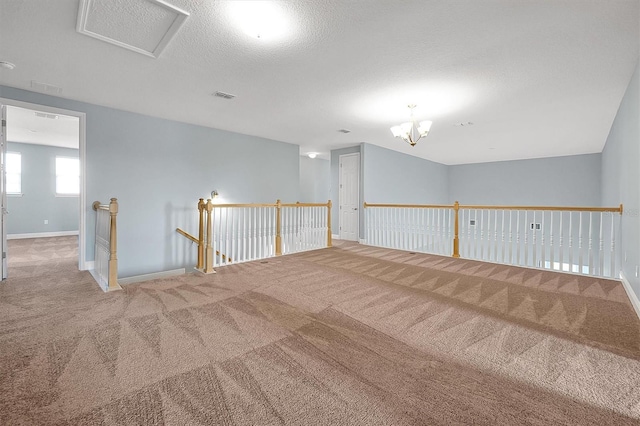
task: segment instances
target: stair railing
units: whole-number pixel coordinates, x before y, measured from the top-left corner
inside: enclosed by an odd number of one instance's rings
[[[199,220],[198,238],[179,228],[176,231],[198,245],[198,253],[196,269],[204,273],[215,273],[214,267],[253,260],[332,246],[331,219],[331,201],[324,203],[282,203],[279,199],[273,204],[216,204],[209,200],[200,199],[198,203]]]
[[[109,204],[103,204],[96,200],[92,206],[96,214],[95,241],[95,254],[94,267],[92,274],[100,286],[105,291],[121,290],[118,280],[117,237],[117,223],[118,203],[116,198],[111,198]]]

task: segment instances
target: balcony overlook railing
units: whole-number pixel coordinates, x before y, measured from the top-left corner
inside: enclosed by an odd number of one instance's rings
[[[205,273],[213,273],[215,267],[298,252],[328,247],[332,246],[331,223],[331,201],[324,203],[281,203],[280,199],[273,204],[216,204],[209,200],[200,199],[198,205],[199,219],[198,238],[179,228],[176,231],[198,245],[197,269]]]
[[[619,239],[621,215],[624,207],[574,207],[461,205],[457,202],[452,205],[365,204],[365,238],[368,245],[473,259],[511,265],[530,267],[610,278],[618,278],[620,269],[620,257],[616,243]]]

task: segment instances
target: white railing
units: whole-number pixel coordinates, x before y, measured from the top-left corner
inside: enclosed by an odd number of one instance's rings
[[[369,204],[365,203],[366,240],[368,245],[405,250],[409,251],[448,255],[452,254],[452,228],[453,212],[450,205],[407,205]]]
[[[369,245],[473,259],[504,264],[544,269],[611,278],[619,278],[620,260],[618,246],[622,206],[613,208],[574,207],[490,206],[461,206],[457,202],[453,205],[415,205],[365,204],[366,214],[366,240]]]
[[[303,203],[285,204],[278,201],[274,204],[215,204],[210,200],[201,199],[198,205],[200,216],[199,237],[197,238],[179,228],[176,231],[198,244],[198,260],[196,268],[206,273],[213,273],[215,267],[298,252],[323,248],[331,246],[331,202],[323,204],[317,203]]]
[[[121,289],[117,279],[117,228],[116,219],[118,211],[118,205],[116,197],[111,199],[109,204],[102,204],[98,201],[93,202],[93,208],[96,212],[95,243],[95,250],[94,267],[92,274],[103,291],[109,291]]]
[[[620,211],[588,208],[522,207],[506,207],[501,209],[466,206],[460,206],[460,253],[461,257],[505,264],[539,268],[588,275],[615,278],[619,276],[620,262],[616,243],[619,239],[620,219]]]

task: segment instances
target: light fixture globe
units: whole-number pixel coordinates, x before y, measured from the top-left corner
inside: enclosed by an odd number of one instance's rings
[[[423,121],[418,124],[414,119],[413,110],[416,106],[414,103],[407,106],[411,111],[410,115],[411,121],[407,122],[391,127],[390,129],[394,137],[400,138],[414,147],[421,138],[426,137],[430,130],[432,125],[432,121]]]

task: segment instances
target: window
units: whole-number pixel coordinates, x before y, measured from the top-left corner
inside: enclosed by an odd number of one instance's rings
[[[7,194],[21,194],[21,154],[16,152],[8,152],[6,155],[6,190]]]
[[[79,195],[80,183],[80,167],[78,158],[60,157],[56,157],[56,195],[69,196]]]

